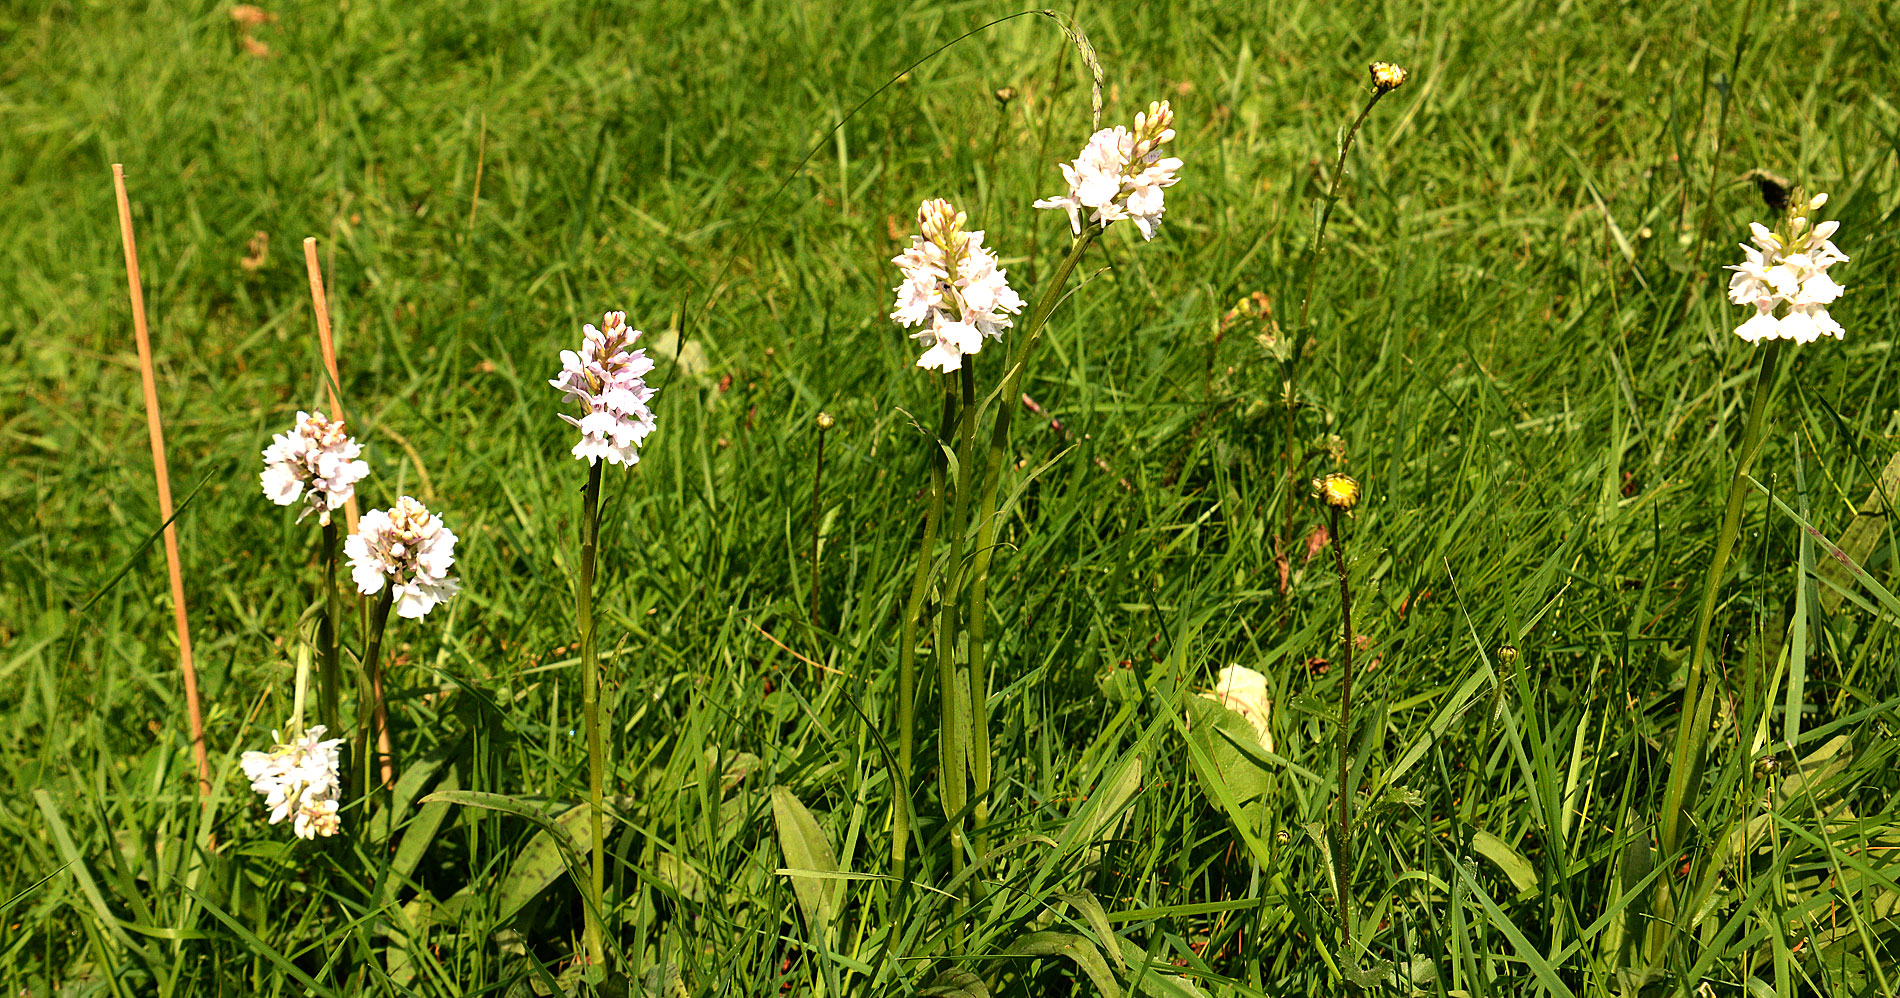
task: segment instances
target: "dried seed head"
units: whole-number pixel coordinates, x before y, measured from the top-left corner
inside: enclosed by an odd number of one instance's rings
[[[1315,494],[1327,507],[1350,512],[1360,499],[1360,484],[1353,478],[1342,473],[1329,473],[1313,480],[1312,485]]]
[[[1407,70],[1393,63],[1385,62],[1375,62],[1370,65],[1369,70],[1375,91],[1381,95],[1397,89],[1407,81],[1409,75]]]
[[[835,424],[835,420],[829,413],[821,411],[816,418],[816,422],[817,426],[820,431],[829,431]]]

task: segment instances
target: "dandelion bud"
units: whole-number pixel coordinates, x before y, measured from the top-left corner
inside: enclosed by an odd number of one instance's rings
[[[1408,71],[1394,63],[1384,62],[1375,62],[1370,65],[1369,70],[1375,91],[1379,96],[1395,90],[1406,82],[1409,76]]]
[[[1508,667],[1515,667],[1520,657],[1518,649],[1514,645],[1506,644],[1499,647],[1497,651],[1498,661]]]
[[[1315,495],[1328,507],[1343,511],[1351,511],[1359,500],[1361,491],[1359,483],[1353,478],[1342,473],[1330,473],[1313,480],[1312,485]]]
[[[829,413],[821,411],[816,418],[816,425],[821,432],[830,430],[835,425],[835,420]]]
[[[1778,760],[1774,755],[1768,755],[1758,759],[1754,765],[1754,772],[1757,777],[1767,777],[1776,774],[1781,766]]]

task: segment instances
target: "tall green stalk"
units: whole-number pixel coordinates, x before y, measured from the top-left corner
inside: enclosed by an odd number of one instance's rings
[[[1299,493],[1300,457],[1296,452],[1296,435],[1299,365],[1311,336],[1309,321],[1310,308],[1316,291],[1320,257],[1325,232],[1338,201],[1347,159],[1358,132],[1379,100],[1399,84],[1379,85],[1375,79],[1375,85],[1371,96],[1350,126],[1341,144],[1322,211],[1313,234],[1305,264],[1304,287],[1290,352],[1282,364],[1283,394],[1283,457],[1286,487],[1281,526],[1275,539],[1283,543],[1290,527]]]
[[[319,708],[322,723],[333,736],[340,736],[342,729],[340,718],[341,654],[340,637],[340,603],[337,579],[340,529],[333,520],[322,527],[322,551],[325,609],[319,625],[319,642],[321,649]]]
[[[1762,443],[1768,405],[1778,367],[1783,340],[1769,340],[1762,349],[1743,439],[1729,486],[1727,505],[1704,585],[1688,675],[1683,692],[1667,792],[1663,807],[1661,846],[1663,862],[1673,862],[1682,839],[1682,818],[1690,809],[1689,795],[1700,776],[1703,749],[1717,684],[1708,682],[1709,637],[1722,583],[1739,534],[1748,475]]]
[[[956,397],[946,392],[931,461],[931,497],[906,610],[899,652],[899,689],[898,705],[900,786],[894,800],[892,855],[892,874],[900,884],[906,880],[915,752],[916,676],[916,645],[923,608],[927,598],[937,539],[945,503],[947,460],[942,446],[954,432],[957,409]]]
[[[590,968],[605,968],[602,924],[604,887],[603,754],[599,714],[599,676],[593,594],[598,538],[600,493],[602,470],[600,462],[591,462],[583,500],[581,563],[576,592],[577,621],[580,632],[580,654],[583,673],[583,710],[589,769],[587,798],[590,811],[591,853],[584,928],[584,946]]]
[[[1336,894],[1340,939],[1339,958],[1343,966],[1357,963],[1351,952],[1351,893],[1352,845],[1350,769],[1352,729],[1351,725],[1354,637],[1346,541],[1342,526],[1342,509],[1335,505],[1331,510],[1332,543],[1339,582],[1343,639],[1340,718],[1337,733],[1338,796],[1337,807]]]
[[[973,360],[966,357],[956,377],[944,376],[945,392],[960,394],[957,439],[957,480],[948,532],[948,551],[935,652],[942,698],[939,769],[940,794],[946,817],[951,823],[952,877],[961,873],[964,866],[965,822],[962,812],[968,804],[969,741],[972,706],[966,668],[959,668],[955,645],[960,626],[959,598],[963,583],[961,567],[970,507],[972,456],[976,417]]]
[[[996,506],[1013,415],[1020,404],[1021,382],[1029,358],[1067,282],[1101,229],[1092,225],[1079,236],[1031,310],[1010,358],[1010,365],[997,398],[997,412],[990,437],[977,515],[978,535],[972,556],[969,622],[969,696],[972,709],[970,758],[976,802],[972,817],[976,830],[975,845],[979,856],[987,852],[989,799],[993,775],[987,701],[989,674],[984,637],[988,618],[988,586],[997,530]]]

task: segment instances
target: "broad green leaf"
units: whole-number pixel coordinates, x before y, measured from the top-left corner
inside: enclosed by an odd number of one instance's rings
[[[1022,956],[1059,956],[1069,958],[1087,975],[1103,998],[1120,998],[1121,990],[1106,960],[1096,946],[1084,937],[1071,933],[1052,931],[1037,931],[1018,938],[1007,950],[1008,954]]]
[[[1534,896],[1538,891],[1535,869],[1529,861],[1499,837],[1489,831],[1479,830],[1472,835],[1472,849],[1499,868],[1523,897]]]
[[[1057,854],[1065,854],[1075,849],[1086,847],[1084,862],[1091,863],[1099,859],[1103,851],[1102,840],[1113,837],[1126,806],[1140,788],[1143,771],[1142,758],[1138,753],[1132,753],[1121,761],[1071,817],[1059,842]]]
[[[773,811],[780,845],[787,867],[796,870],[808,870],[831,874],[840,872],[834,851],[824,831],[807,808],[785,787],[773,787],[772,792]],[[822,937],[834,914],[841,896],[843,882],[792,873],[792,885],[799,904],[815,937]]]
[[[918,992],[918,998],[990,998],[990,993],[979,975],[960,967],[950,967],[938,974],[929,985]]]
[[[1118,968],[1126,970],[1116,937],[1103,906],[1095,895],[1085,890],[1061,894],[1056,897],[1075,908],[1102,944],[1108,948],[1109,957],[1114,960]]]
[[[505,872],[499,886],[498,917],[505,922],[567,870],[578,884],[585,873],[585,858],[591,849],[591,811],[585,803],[570,808],[553,818],[546,811],[546,803],[491,793],[461,790],[439,790],[422,799],[421,804],[445,803],[476,807],[517,815],[536,823],[540,829]],[[630,807],[631,798],[617,795],[608,802],[609,809]]]
[[[1203,782],[1218,779],[1225,785],[1225,795],[1241,805],[1262,796],[1271,786],[1269,772],[1246,748],[1264,752],[1257,733],[1245,716],[1221,703],[1194,695],[1184,699],[1183,711],[1187,717],[1187,737],[1196,742],[1211,764],[1206,770],[1195,769]],[[1217,799],[1223,796],[1207,785],[1209,794]]]

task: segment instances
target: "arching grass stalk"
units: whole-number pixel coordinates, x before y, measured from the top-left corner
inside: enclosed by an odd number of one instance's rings
[[[1313,481],[1314,491],[1330,511],[1331,539],[1339,582],[1343,646],[1339,721],[1337,735],[1338,792],[1334,850],[1335,889],[1340,942],[1337,956],[1343,969],[1358,965],[1351,949],[1352,793],[1350,770],[1352,751],[1352,728],[1351,711],[1355,637],[1352,622],[1348,556],[1343,524],[1361,494],[1359,483],[1345,474],[1333,473]]]
[[[588,478],[583,495],[581,558],[576,588],[576,610],[583,675],[583,710],[589,769],[587,798],[590,814],[591,850],[584,929],[584,946],[590,968],[605,968],[602,922],[604,886],[604,825],[602,816],[604,755],[599,722],[599,692],[600,682],[593,594],[598,542],[599,504],[602,469],[600,462],[590,463]]]
[[[899,734],[899,786],[893,806],[892,874],[900,884],[907,880],[907,861],[912,812],[912,799],[916,728],[916,645],[924,606],[927,599],[937,540],[945,503],[947,461],[943,444],[951,438],[957,417],[956,397],[945,391],[940,421],[931,459],[931,492],[914,576],[906,608],[899,652],[898,722]]]
[[[1375,62],[1368,68],[1373,86],[1369,99],[1349,127],[1340,146],[1328,191],[1306,256],[1304,286],[1291,349],[1282,366],[1284,455],[1287,490],[1280,535],[1284,535],[1290,525],[1297,491],[1292,485],[1301,477],[1295,441],[1299,364],[1311,339],[1309,315],[1317,284],[1320,255],[1326,230],[1339,198],[1346,162],[1358,132],[1382,97],[1403,85],[1410,74],[1393,63]]]
[[[977,513],[978,535],[972,556],[968,642],[969,646],[970,758],[976,803],[971,816],[976,829],[975,845],[979,857],[987,851],[988,796],[993,780],[987,701],[989,678],[985,639],[988,610],[988,586],[997,529],[996,507],[1013,414],[1020,405],[1022,377],[1036,344],[1069,279],[1102,228],[1091,225],[1073,241],[1072,247],[1032,308],[1010,357],[1009,368],[996,397],[997,413],[992,426]]]

